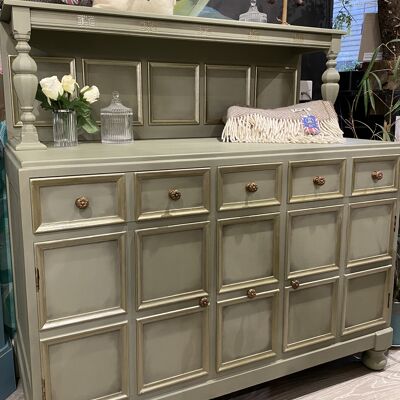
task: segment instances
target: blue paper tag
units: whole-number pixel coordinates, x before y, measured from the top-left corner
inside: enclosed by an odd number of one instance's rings
[[[318,120],[315,115],[305,115],[307,116],[302,116],[302,122],[304,130],[306,134],[315,135],[319,134],[320,132],[320,128]]]

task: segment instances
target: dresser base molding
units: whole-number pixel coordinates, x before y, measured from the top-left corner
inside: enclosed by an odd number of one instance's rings
[[[312,367],[357,353],[364,352],[363,363],[369,368],[375,370],[382,370],[386,364],[386,359],[384,352],[391,346],[393,334],[392,328],[387,328],[380,331],[341,343],[337,343],[327,347],[313,351],[284,360],[280,360],[270,365],[239,373],[225,378],[210,380],[204,384],[198,385],[172,393],[165,395],[151,397],[152,400],[186,400],[189,398],[192,400],[201,400],[210,399],[257,385]],[[383,350],[376,351],[371,349],[380,348],[383,344],[387,347]]]

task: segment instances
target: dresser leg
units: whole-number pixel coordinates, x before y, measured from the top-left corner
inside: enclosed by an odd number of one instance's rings
[[[379,371],[384,369],[387,363],[387,358],[385,355],[385,351],[381,351],[369,350],[365,352],[364,352],[362,357],[362,361],[364,365],[368,368],[372,370]]]

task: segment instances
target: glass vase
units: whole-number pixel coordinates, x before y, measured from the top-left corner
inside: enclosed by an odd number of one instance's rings
[[[77,135],[77,121],[76,112],[72,110],[53,110],[53,129],[54,147],[68,147],[77,146],[78,142]]]

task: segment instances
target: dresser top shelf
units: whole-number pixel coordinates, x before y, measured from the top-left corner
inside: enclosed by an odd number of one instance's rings
[[[21,168],[42,167],[47,167],[59,165],[87,165],[97,163],[104,164],[138,162],[177,161],[182,161],[194,159],[214,159],[227,157],[268,156],[297,153],[310,154],[311,159],[315,152],[325,152],[355,150],[374,150],[376,155],[382,149],[391,149],[400,153],[400,143],[373,141],[368,140],[348,139],[342,144],[284,144],[224,143],[216,138],[200,138],[202,139],[146,140],[138,140],[131,144],[116,145],[97,143],[81,143],[76,147],[62,149],[50,147],[44,152],[39,150],[25,151],[16,151],[9,146],[10,151]]]
[[[72,6],[17,0],[5,0],[1,14],[0,20],[9,23],[18,15],[18,9],[28,9],[30,13],[30,21],[32,29],[83,32],[177,39],[182,39],[194,41],[207,41],[233,43],[241,43],[293,47],[308,49],[330,49],[334,39],[339,40],[346,32],[338,30],[266,23],[254,23],[196,17],[176,16],[164,16],[145,14],[137,14],[87,7]]]

